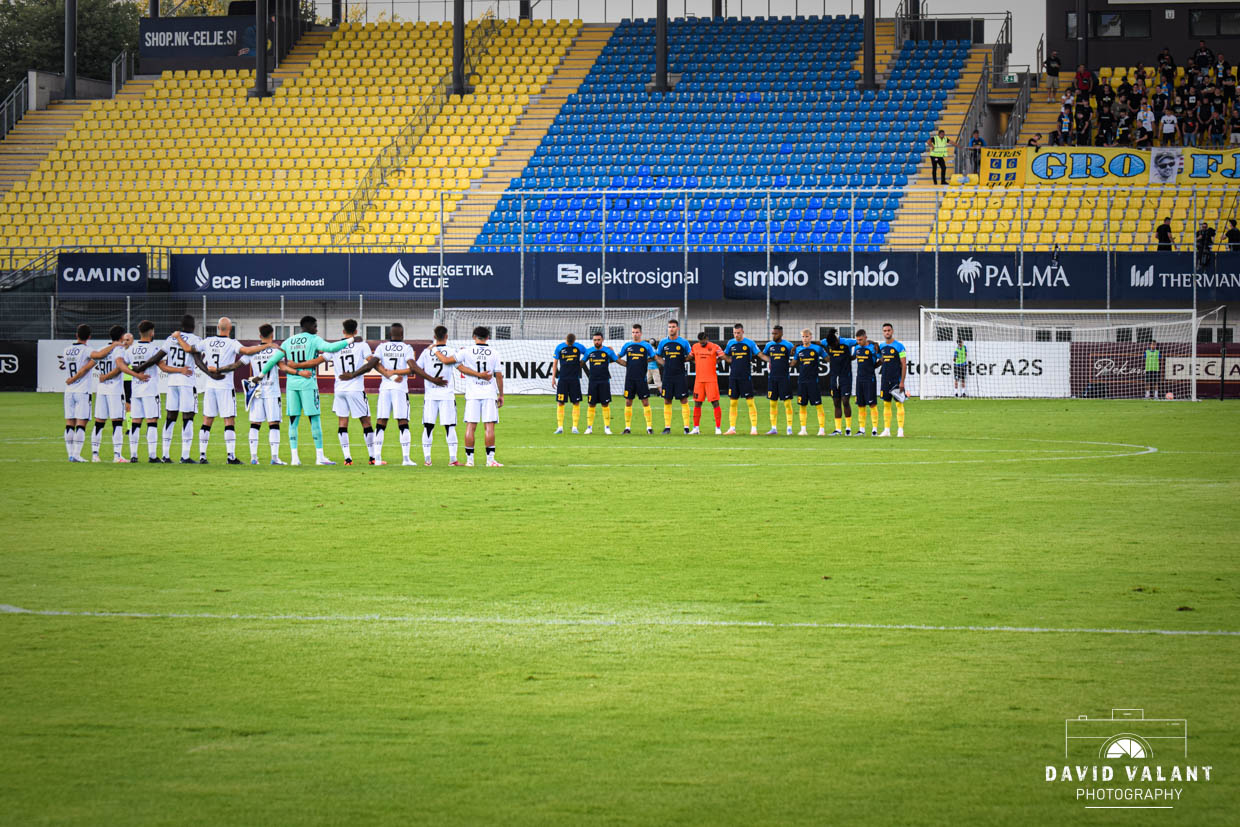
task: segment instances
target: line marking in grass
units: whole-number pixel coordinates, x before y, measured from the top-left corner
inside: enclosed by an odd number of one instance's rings
[[[831,622],[804,621],[799,622],[658,618],[588,618],[437,616],[332,615],[177,613],[118,611],[50,610],[29,609],[8,604],[0,604],[0,614],[58,617],[189,620],[282,621],[309,623],[379,623],[421,625],[441,624],[518,626],[649,627],[695,627],[952,632],[990,632],[1028,634],[1072,634],[1240,637],[1240,631],[1100,628],[1066,628],[998,625],[990,626]]]

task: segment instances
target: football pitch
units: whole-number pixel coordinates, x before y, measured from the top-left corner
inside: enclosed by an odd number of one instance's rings
[[[905,439],[693,436],[667,436],[620,436],[622,406],[612,407],[616,436],[555,436],[551,398],[507,397],[498,430],[499,468],[450,468],[439,431],[433,468],[401,468],[394,425],[386,438],[387,467],[226,467],[217,423],[207,467],[66,463],[59,395],[0,395],[0,487],[6,512],[0,560],[0,821],[13,824],[673,823],[678,824],[1234,824],[1240,797],[1240,408],[1219,402],[912,400]],[[1065,755],[1066,718],[1111,718],[1113,708],[1187,721],[1186,745],[1157,746],[1143,766],[1210,768],[1208,781],[1047,781],[1048,767],[1107,764]],[[1110,787],[1177,791],[1159,799],[1081,799],[1078,791]],[[341,459],[330,417],[324,425],[328,457]],[[302,461],[314,457],[309,428],[302,423]],[[1116,728],[1146,734],[1146,721],[1126,721]],[[249,461],[242,417],[238,453]],[[1085,809],[1141,805],[1171,810]],[[356,429],[353,456],[366,456]]]

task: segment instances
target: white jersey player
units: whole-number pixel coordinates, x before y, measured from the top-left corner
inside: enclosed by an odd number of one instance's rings
[[[279,377],[281,372],[289,372],[273,339],[274,329],[270,324],[263,323],[259,328],[260,341],[264,348],[255,353],[242,356],[242,363],[251,366],[251,376],[261,376],[258,380],[248,379],[244,382],[247,412],[250,424],[249,445],[252,466],[258,464],[258,450],[261,426],[265,421],[268,425],[270,460],[271,465],[285,465],[279,456],[280,444],[280,426],[282,413]],[[272,358],[280,358],[281,362],[270,372],[263,374],[263,370]]]
[[[105,424],[110,420],[112,424],[113,461],[120,464],[128,461],[123,457],[125,408],[124,404],[122,370],[116,360],[124,351],[126,333],[122,325],[113,325],[109,331],[110,345],[94,353],[96,388],[94,426],[92,437],[92,462],[100,462],[100,451]]]
[[[443,360],[452,357],[453,353],[446,343],[448,329],[441,325],[434,328],[435,342],[421,352],[417,361],[418,367],[431,376],[445,380],[446,384],[442,387],[428,382],[424,391],[422,444],[424,456],[424,465],[432,465],[432,438],[436,421],[444,427],[449,456],[450,465],[458,466],[457,417],[455,387],[457,371],[453,365]]]
[[[403,341],[403,325],[395,323],[390,326],[390,340],[379,344],[367,364],[367,371],[372,367],[384,377],[380,385],[374,448],[375,465],[384,465],[381,454],[387,420],[393,417],[398,421],[402,454],[402,465],[416,465],[410,458],[411,436],[408,429],[409,410],[407,378],[411,374],[419,376],[430,384],[445,385],[446,381],[441,378],[435,379],[417,366],[413,348]]]
[[[160,413],[158,374],[152,371],[135,372],[132,382],[130,448],[130,462],[137,462],[137,451],[141,427],[145,423],[148,451],[148,463],[159,463],[159,434],[158,429]],[[160,346],[153,339],[155,325],[148,320],[142,320],[138,326],[139,339],[124,350],[123,361],[128,366],[144,363],[157,353]]]
[[[64,396],[65,440],[69,462],[83,462],[81,451],[85,441],[85,427],[91,415],[90,394],[93,370],[96,364],[96,353],[101,359],[112,346],[94,352],[87,343],[92,331],[88,325],[78,325],[75,343],[66,347],[60,358],[60,365],[66,376],[66,386]]]
[[[182,419],[181,438],[181,464],[194,464],[191,455],[194,419],[198,406],[195,364],[192,354],[192,348],[199,338],[193,333],[195,319],[188,315],[183,318],[179,336],[169,336],[164,345],[162,362],[169,377],[167,382],[165,408],[167,416],[163,433],[162,452],[164,461],[169,461],[173,429],[178,413]],[[182,341],[191,348],[187,350],[181,343]]]
[[[373,354],[369,344],[364,341],[355,341],[336,353],[323,354],[315,361],[325,361],[332,369],[335,376],[333,391],[333,412],[338,418],[338,438],[343,452],[345,465],[353,465],[349,437],[349,418],[356,418],[361,422],[370,465],[375,464],[374,431],[371,421],[369,403],[365,393],[364,376],[370,369],[367,365]],[[343,338],[352,339],[357,336],[358,322],[347,318],[342,325]]]
[[[264,350],[266,345],[244,346],[232,336],[232,321],[227,317],[221,317],[217,322],[217,334],[189,343],[180,333],[173,333],[182,348],[188,348],[205,375],[203,418],[199,433],[199,464],[207,464],[207,452],[212,424],[217,417],[224,418],[224,434],[228,465],[238,465],[242,463],[236,456],[235,426],[236,408],[236,391],[232,371],[241,366],[241,357]]]
[[[455,364],[458,370],[467,377],[465,381],[466,466],[473,466],[476,424],[483,423],[488,467],[503,467],[495,458],[495,426],[498,419],[498,409],[503,405],[503,379],[501,366],[496,351],[488,342],[490,330],[482,325],[473,330],[474,344],[461,348],[453,357],[445,357],[448,364]]]

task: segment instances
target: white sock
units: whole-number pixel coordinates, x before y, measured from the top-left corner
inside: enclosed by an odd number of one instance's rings
[[[235,459],[236,443],[235,429],[231,426],[225,426],[224,439],[226,447],[227,455],[229,459]]]
[[[269,441],[269,445],[272,459],[278,459],[279,455],[280,441],[280,429],[269,427],[268,433]]]
[[[326,456],[322,448],[316,448],[316,461],[321,462],[326,460]]]
[[[422,438],[422,445],[424,456],[424,461],[431,462],[432,444],[433,425],[429,430],[424,424]]]
[[[210,430],[205,427],[201,427],[199,433],[199,454],[205,456],[209,444],[210,434]]]
[[[375,431],[373,441],[374,451],[373,456],[376,462],[380,461],[382,456],[383,446],[386,428],[380,428]]]
[[[184,422],[182,426],[181,441],[181,459],[190,459],[193,442],[194,426],[193,419]]]
[[[123,456],[123,452],[125,440],[125,431],[123,421],[120,425],[113,423],[112,438],[114,452],[114,456]]]
[[[251,427],[249,430],[248,440],[250,455],[252,461],[257,461],[258,450],[260,437],[260,431],[258,427]]]
[[[169,458],[173,434],[175,420],[166,420],[164,424],[162,435],[162,452],[161,456],[164,458]]]
[[[68,457],[71,458],[74,456],[74,450],[76,438],[76,428],[72,426],[66,426],[64,433],[64,439]]]
[[[345,459],[351,459],[349,434],[347,429],[338,431],[338,437]]]
[[[407,427],[400,429],[400,436],[399,436],[402,455],[402,459],[406,460],[410,459],[411,435]]]
[[[374,430],[364,431],[364,437],[368,455],[371,459],[375,458],[374,446],[375,438]]]
[[[98,455],[99,453],[102,440],[102,427],[96,423],[92,430],[91,442],[92,456]]]
[[[138,454],[138,447],[140,442],[141,432],[141,425],[137,422],[133,422],[130,427],[129,437],[130,460],[136,462]]]
[[[159,454],[159,433],[158,426],[154,424],[148,424],[146,434],[147,440],[148,458],[157,458]]]
[[[85,444],[86,439],[84,426],[79,426],[74,429],[75,433],[74,441],[75,445],[75,456],[81,459],[81,454]]]
[[[448,448],[450,462],[456,462],[458,455],[458,444],[456,427],[451,425],[445,426],[446,434],[446,440]]]

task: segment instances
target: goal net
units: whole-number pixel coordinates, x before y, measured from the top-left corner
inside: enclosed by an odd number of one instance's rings
[[[617,351],[630,339],[632,324],[641,324],[644,341],[656,343],[667,335],[667,322],[680,317],[677,308],[594,307],[569,308],[445,308],[440,321],[448,330],[449,342],[458,346],[471,342],[473,328],[485,325],[492,333],[491,341],[503,365],[505,393],[524,394],[554,394],[551,376],[555,348],[571,333],[585,349],[591,346],[591,337],[596,333],[602,333],[606,345]],[[613,394],[619,396],[623,391],[624,369],[613,365],[611,372]]]
[[[1202,320],[1216,311],[1200,316],[1193,310],[1042,310],[921,308],[917,359],[910,353],[910,373],[917,375],[920,398],[928,399],[958,396],[993,398],[1099,398],[1122,399],[1161,398],[1196,399],[1198,387],[1197,332]]]

